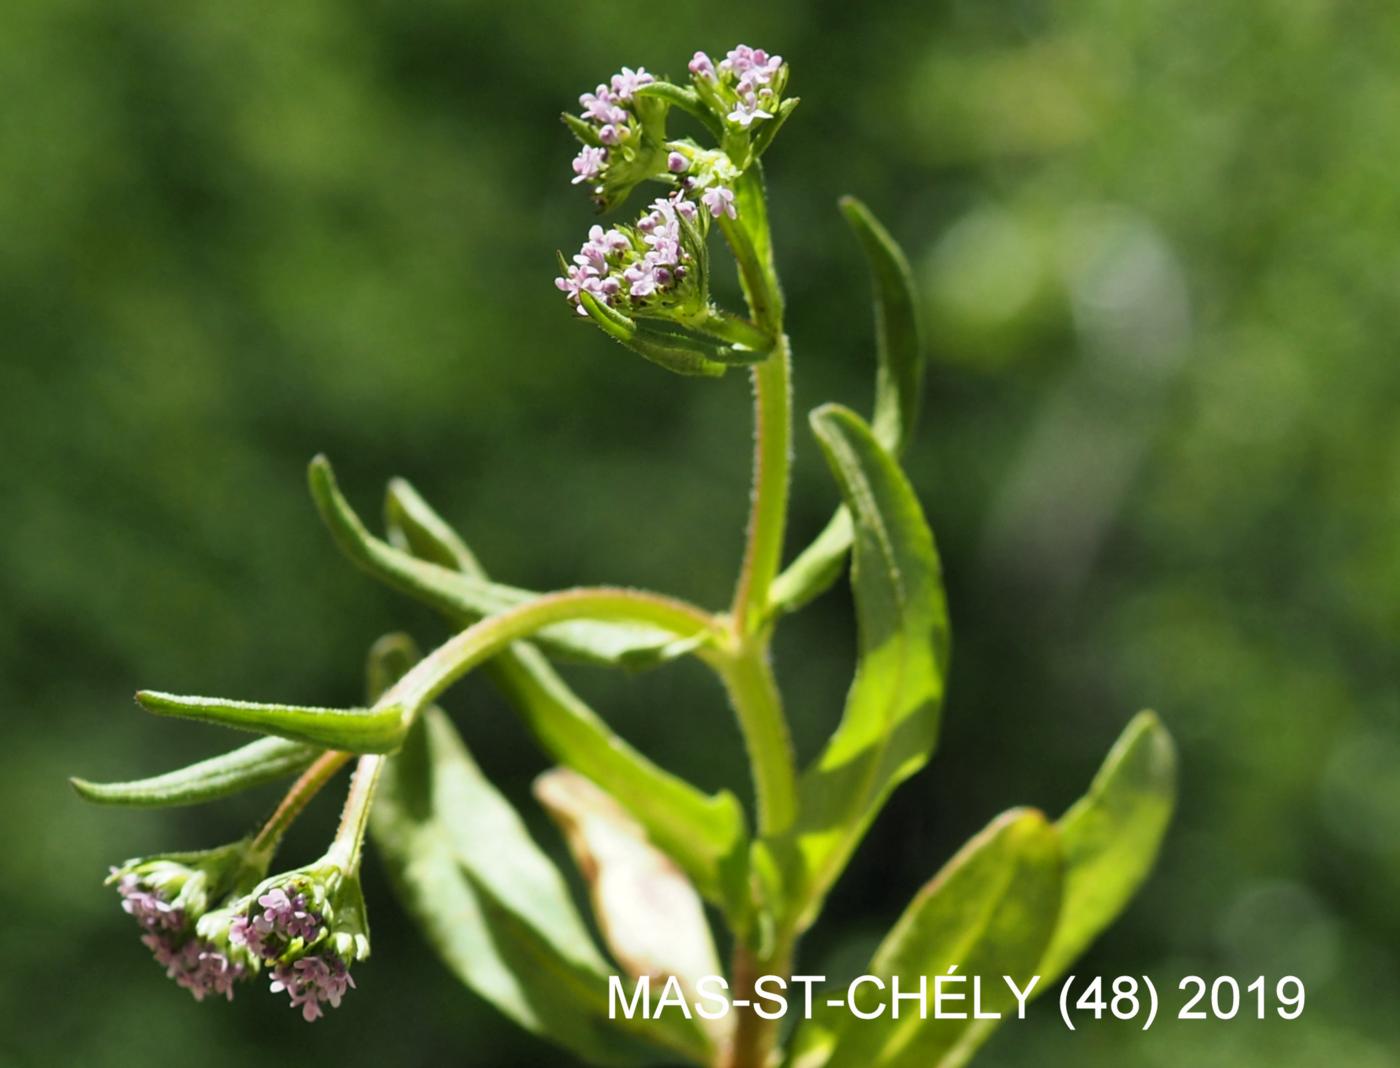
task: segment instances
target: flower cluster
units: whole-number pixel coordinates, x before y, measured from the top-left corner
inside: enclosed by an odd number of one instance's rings
[[[200,930],[214,941],[225,940],[233,951],[246,957],[251,967],[269,967],[272,993],[285,992],[309,1023],[321,1017],[324,1003],[337,1008],[346,991],[355,985],[348,972],[350,963],[368,956],[369,948],[363,901],[358,878],[347,874],[339,867],[324,860],[305,868],[273,876],[244,897],[201,921]]]
[[[194,929],[211,896],[235,884],[240,873],[247,873],[247,857],[240,842],[234,846],[198,854],[184,854],[132,861],[111,871],[109,882],[115,883],[124,911],[133,917],[143,930],[141,940],[168,976],[199,1000],[213,993],[232,999],[235,983],[247,977],[248,969]]]
[[[257,908],[234,918],[229,927],[229,937],[232,944],[245,946],[250,953],[262,958],[276,958],[289,943],[298,939],[308,944],[314,940],[324,925],[321,918],[309,910],[305,895],[295,891],[291,894],[281,887],[275,887],[256,899]]]
[[[132,861],[110,872],[124,909],[143,928],[142,941],[171,979],[199,1000],[212,993],[232,999],[235,985],[268,966],[273,993],[286,992],[308,1022],[321,1017],[323,1004],[338,1006],[347,989],[355,986],[348,973],[348,964],[369,954],[364,905],[358,880],[327,860],[261,881],[266,857],[242,842],[202,853],[172,854]]]
[[[574,184],[596,179],[608,161],[610,147],[620,146],[636,137],[638,130],[636,121],[628,106],[632,101],[636,89],[655,81],[654,77],[642,68],[635,71],[625,67],[612,77],[610,84],[599,84],[594,92],[582,94],[579,99],[583,119],[593,125],[597,132],[598,146],[585,145],[573,162]]]
[[[323,1015],[322,1004],[329,1003],[334,1009],[339,1007],[341,999],[349,988],[354,988],[355,984],[344,962],[333,956],[312,956],[301,958],[289,964],[279,965],[273,969],[270,990],[274,993],[286,991],[289,995],[292,1007],[301,1007],[304,1019],[309,1023]]]
[[[555,284],[582,315],[588,315],[579,298],[585,291],[602,304],[642,314],[695,301],[704,306],[702,270],[698,261],[703,254],[703,220],[694,203],[678,192],[669,197],[656,199],[634,225],[622,225],[608,229],[594,224],[586,240]]]
[[[741,44],[728,52],[724,59],[716,64],[704,51],[697,51],[688,65],[697,91],[728,124],[746,130],[756,121],[776,118],[788,75],[788,69],[781,56],[769,55],[766,51]]]
[[[662,146],[667,105],[661,101],[647,99],[637,91],[655,82],[655,78],[643,68],[634,70],[625,67],[607,82],[578,97],[582,115],[565,115],[566,120],[583,144],[572,164],[573,184],[586,184],[601,205],[620,202],[635,185],[666,169],[666,153]]]
[[[738,182],[760,154],[796,101],[782,99],[789,72],[781,57],[740,44],[716,64],[705,52],[696,52],[689,65],[691,86],[681,87],[658,79],[643,68],[625,69],[580,98],[582,115],[567,114],[565,120],[583,144],[573,163],[574,184],[587,183],[601,209],[620,203],[638,183],[651,180],[669,187],[669,195],[653,201],[634,225],[596,226],[554,283],[581,316],[589,316],[589,300],[624,314],[666,318],[689,331],[708,311],[704,230],[712,219],[726,224],[739,218]],[[665,126],[670,108],[679,107],[700,118],[721,143],[705,148],[690,139],[667,139]]]
[[[157,963],[166,969],[166,975],[192,994],[198,1002],[210,994],[221,994],[231,1001],[234,994],[233,985],[247,977],[247,970],[244,965],[233,962],[210,943],[198,938],[190,938],[178,943],[167,936],[148,932],[141,941],[150,948]]]

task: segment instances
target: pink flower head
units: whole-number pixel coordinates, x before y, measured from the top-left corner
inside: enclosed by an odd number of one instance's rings
[[[681,152],[671,151],[667,158],[667,168],[669,172],[678,174],[686,171],[689,166],[689,161]]]
[[[623,66],[620,73],[613,75],[611,79],[611,87],[617,99],[624,101],[630,101],[636,90],[655,81],[654,77],[641,66],[635,71]]]
[[[715,219],[725,215],[732,219],[737,217],[737,210],[735,204],[735,196],[732,190],[725,186],[717,185],[706,190],[701,196],[701,201]]]
[[[298,938],[307,944],[315,940],[324,925],[322,918],[309,909],[305,895],[300,893],[289,894],[282,887],[275,887],[257,899],[257,907],[250,909],[248,913],[234,918],[229,925],[229,939],[232,944],[245,946],[252,953],[265,959],[273,959],[285,951],[287,944]]]
[[[274,993],[285,991],[289,994],[291,1007],[301,1007],[303,1018],[310,1023],[323,1015],[322,1004],[327,1003],[338,1008],[344,993],[356,986],[344,962],[332,955],[302,957],[290,964],[279,965],[272,971],[270,989]]]
[[[601,172],[606,164],[607,158],[607,150],[601,147],[591,146],[584,146],[573,161],[572,166],[575,176],[572,180],[572,184],[577,184],[595,179]]]

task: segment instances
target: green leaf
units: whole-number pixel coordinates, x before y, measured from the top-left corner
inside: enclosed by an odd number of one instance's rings
[[[367,573],[444,613],[460,626],[537,598],[536,592],[496,584],[413,556],[372,535],[342,495],[326,457],[314,457],[308,471],[310,490],[322,517],[341,550]],[[693,649],[693,642],[678,642],[674,636],[656,627],[614,622],[570,621],[544,628],[536,637],[539,644],[554,655],[608,665],[639,668],[666,661]]]
[[[728,362],[746,362],[741,356],[728,356],[717,346],[683,336],[642,326],[584,290],[579,293],[579,302],[590,318],[606,334],[651,362],[675,373],[687,376],[718,377],[724,375]]]
[[[1134,718],[1113,747],[1086,794],[1058,822],[1065,846],[1067,868],[1064,906],[1060,924],[1040,966],[1046,984],[1054,983],[1126,906],[1152,868],[1175,806],[1176,756],[1172,739],[1155,714],[1145,711]]]
[[[626,806],[656,846],[675,860],[707,899],[725,908],[735,918],[742,912],[747,895],[747,837],[742,806],[729,791],[710,796],[651,762],[622,739],[574,692],[532,644],[520,642],[487,662],[486,670],[552,759],[583,775]],[[385,507],[391,537],[424,558],[459,567],[467,574],[486,577],[465,543],[407,482],[397,479],[390,485]]]
[[[382,636],[370,647],[366,659],[366,690],[368,702],[375,703],[416,664],[422,659],[422,654],[413,638],[404,632],[394,632]]]
[[[874,292],[877,367],[874,412],[872,427],[877,442],[896,457],[901,455],[912,434],[922,402],[925,355],[910,267],[902,251],[865,205],[852,197],[843,197],[839,205],[868,259]],[[794,611],[827,589],[839,576],[852,535],[848,511],[842,506],[818,536],[775,581],[771,594],[775,610]]]
[[[792,830],[772,843],[799,931],[812,923],[823,899],[891,790],[925,764],[936,745],[949,644],[949,628],[935,544],[911,485],[862,420],[848,410],[831,404],[813,412],[812,426],[855,522],[852,578],[859,634],[857,671],[841,723],[816,762],[803,774],[799,788],[799,816]]]
[[[407,480],[395,478],[390,480],[385,496],[384,511],[385,528],[391,543],[397,548],[419,558],[482,580],[488,578],[478,559],[459,535],[421,496]]]
[[[601,957],[576,910],[562,877],[529,835],[515,810],[481,773],[442,711],[429,707],[415,725],[402,749],[386,763],[370,828],[402,902],[445,963],[462,982],[523,1027],[599,1064],[631,1064],[647,1060],[646,1048],[634,1040],[640,1033],[655,1043],[682,1044],[681,1053],[697,1061],[705,1055],[703,1040],[693,1031],[660,1021],[608,1021],[608,965]]]
[[[902,991],[918,991],[921,977],[927,977],[929,1018],[923,1020],[911,1004],[897,1021],[888,1009],[876,1020],[861,1020],[848,1013],[838,1022],[825,1068],[925,1068],[960,1063],[960,1047],[977,1021],[972,1020],[973,980],[980,980],[982,1011],[1015,1014],[1016,1000],[1004,977],[1011,977],[1022,991],[1030,981],[1055,928],[1061,900],[1063,856],[1059,833],[1035,810],[1015,810],[1000,817],[969,842],[913,900],[874,955],[865,972],[889,982],[897,975]],[[932,1019],[935,977],[948,975],[953,968],[966,979],[950,989],[963,993],[965,1000],[945,1005],[967,1013],[969,1019]],[[878,995],[888,1006],[890,991]]]
[[[119,783],[96,783],[76,777],[69,779],[76,791],[87,800],[100,804],[148,807],[193,805],[213,800],[300,772],[324,750],[320,747],[279,738],[263,738],[229,752],[154,777]]]
[[[924,371],[924,352],[911,269],[900,247],[864,204],[849,195],[838,203],[869,261],[874,291],[877,368],[875,406],[872,428],[876,438],[887,451],[900,455],[910,438],[921,406]]]
[[[533,793],[561,830],[589,889],[597,925],[611,954],[633,980],[645,976],[663,983],[674,976],[690,1004],[699,998],[698,980],[722,972],[701,898],[677,865],[648,841],[644,828],[615,800],[586,778],[566,768],[554,768],[536,778]],[[722,1044],[728,1035],[725,1019],[696,1022],[711,1045]]]
[[[585,145],[598,146],[602,144],[597,127],[574,114],[566,112],[561,114],[561,119],[573,134]]]
[[[752,156],[756,159],[767,150],[800,101],[799,97],[790,97],[782,101],[773,119],[763,122],[752,140]]]
[[[1031,999],[1049,992],[1083,951],[1122,912],[1152,867],[1175,804],[1176,755],[1170,736],[1153,713],[1144,712],[1135,717],[1113,747],[1086,794],[1057,823],[1065,858],[1064,885],[1059,920],[1036,971],[1042,977]],[[999,1021],[980,1021],[966,1031],[956,1055],[943,1062],[938,1068],[955,1068],[966,1063],[995,1030]]]
[[[403,710],[396,704],[381,708],[333,709],[258,703],[214,698],[180,696],[150,691],[142,691],[136,695],[137,703],[152,713],[212,723],[271,735],[324,747],[359,753],[383,753],[394,749],[403,739],[405,727]]]

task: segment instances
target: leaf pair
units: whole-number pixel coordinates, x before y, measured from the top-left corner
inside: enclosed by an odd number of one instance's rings
[[[898,975],[903,991],[918,990],[921,977],[927,977],[930,1018],[921,1019],[912,1004],[895,1020],[888,1008],[877,1020],[862,1020],[830,1011],[801,1026],[788,1059],[789,1068],[950,1068],[964,1064],[992,1033],[1000,1021],[972,1019],[972,982],[981,979],[983,1013],[1014,1014],[1018,1005],[1006,978],[1032,997],[1044,994],[1126,905],[1151,868],[1170,818],[1175,796],[1175,753],[1169,737],[1154,714],[1144,712],[1134,719],[1113,748],[1085,797],[1052,825],[1037,811],[1021,809],[1003,814],[969,842],[914,899],[875,953],[865,972],[887,983],[882,998],[888,1007],[890,981]],[[964,1011],[968,1019],[935,1019],[932,982],[954,970],[964,981],[948,988],[962,994],[964,1001],[944,1003],[951,1012]]]

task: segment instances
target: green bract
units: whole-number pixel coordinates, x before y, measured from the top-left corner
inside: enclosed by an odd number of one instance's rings
[[[718,61],[696,52],[684,83],[625,68],[564,118],[582,146],[573,171],[602,208],[618,207],[646,182],[659,192],[638,217],[594,229],[557,281],[574,315],[656,365],[687,376],[715,376],[744,365],[753,380],[755,433],[751,514],[733,599],[717,611],[637,588],[577,587],[543,594],[493,580],[459,534],[402,479],[388,483],[384,536],[373,533],[345,499],[325,458],[311,461],[310,492],[335,544],[357,567],[442,614],[450,635],[424,657],[406,635],[387,635],[371,647],[364,707],[330,708],[141,692],[145,710],[263,733],[268,737],[178,770],[126,783],[72,782],[82,796],[104,804],[173,805],[204,802],[284,776],[299,776],[261,828],[232,848],[133,861],[112,876],[159,962],[193,995],[225,994],[260,971],[312,1021],[354,986],[347,967],[368,955],[368,921],[357,875],[366,834],[376,842],[400,899],[450,973],[521,1026],[596,1064],[692,1063],[723,1068],[948,1068],[965,1063],[992,1033],[992,1020],[884,1016],[870,1021],[822,1008],[781,1043],[778,1022],[746,1009],[710,1020],[683,1009],[653,1019],[613,1012],[614,981],[656,982],[656,994],[692,1006],[719,967],[716,944],[732,944],[729,997],[752,1001],[758,976],[792,976],[799,944],[891,793],[928,763],[938,744],[952,643],[939,554],[914,485],[899,465],[921,408],[925,354],[908,260],[869,209],[850,197],[839,206],[868,264],[874,298],[874,408],[870,420],[833,404],[812,411],[809,425],[834,482],[832,519],[810,545],[790,556],[785,538],[792,448],[791,353],[759,159],[795,108],[782,58],[740,45]],[[982,1008],[1005,1011],[1043,993],[1123,909],[1152,866],[1174,805],[1173,743],[1152,713],[1132,720],[1083,798],[1058,821],[1021,808],[994,819],[920,890],[865,966],[871,979],[913,985],[939,975],[996,976]],[[557,673],[555,660],[631,670],[656,667],[679,657],[696,657],[728,698],[746,746],[756,804],[749,814],[731,790],[705,791],[658,765],[627,742]],[[857,667],[839,724],[807,768],[798,771],[770,653],[781,620],[829,587],[848,569],[858,625]],[[480,667],[498,688],[553,767],[537,779],[536,796],[560,827],[586,884],[595,926],[581,912],[567,879],[434,702],[445,689]],[[311,798],[347,764],[355,764],[339,827],[321,861],[267,875],[281,836]],[[710,255],[731,255],[746,304],[742,313],[716,305],[709,291]],[[677,137],[667,124],[674,110],[698,125],[702,137]]]

